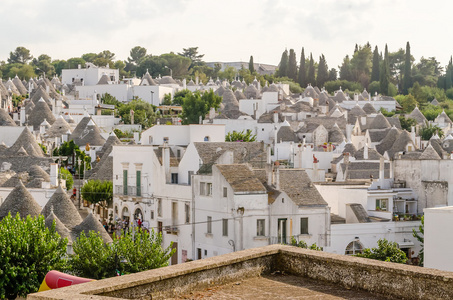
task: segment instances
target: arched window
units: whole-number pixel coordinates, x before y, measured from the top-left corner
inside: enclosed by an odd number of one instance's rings
[[[351,242],[347,245],[345,252],[345,255],[353,255],[357,254],[362,253],[363,249],[363,245],[357,240],[355,240]]]
[[[129,213],[128,208],[129,207],[125,206],[122,211],[122,216],[123,218],[126,217],[128,218],[129,217]]]
[[[137,208],[134,213],[134,218],[135,220],[139,219],[143,220],[143,214],[140,208]]]

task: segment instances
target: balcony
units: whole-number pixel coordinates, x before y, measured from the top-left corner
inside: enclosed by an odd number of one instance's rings
[[[167,234],[173,234],[177,235],[179,233],[179,229],[178,226],[165,226],[164,228],[164,232],[165,230]]]
[[[142,193],[143,187],[141,186],[127,186],[127,190],[123,185],[115,185],[115,187],[114,191],[115,195],[131,196],[136,197],[142,197]]]

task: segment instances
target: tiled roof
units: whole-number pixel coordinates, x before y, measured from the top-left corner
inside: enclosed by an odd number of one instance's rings
[[[214,165],[220,172],[233,189],[234,193],[265,193],[266,189],[260,181],[255,175],[253,171],[248,168],[246,164],[233,164],[229,165]]]

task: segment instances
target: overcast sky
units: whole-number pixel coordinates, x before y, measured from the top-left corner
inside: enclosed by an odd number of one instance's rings
[[[115,59],[126,59],[134,46],[143,46],[153,55],[180,51],[184,48],[198,46],[206,61],[248,61],[251,54],[256,62],[278,64],[284,48],[295,49],[299,61],[301,48],[305,47],[306,55],[312,52],[316,61],[323,53],[330,68],[337,68],[346,54],[352,55],[355,43],[362,45],[369,41],[373,48],[376,44],[381,52],[387,42],[391,52],[405,47],[406,42],[410,41],[412,54],[415,58],[435,56],[444,67],[453,51],[453,40],[449,34],[453,1],[387,0],[286,0],[258,1],[244,0],[240,1],[184,0],[81,0],[75,1],[53,0],[36,0],[30,1],[2,0],[0,7],[0,26],[3,38],[0,44],[0,60],[7,60],[9,52],[21,45],[31,50],[32,55],[48,54],[54,59],[66,59],[80,56],[85,53],[109,50],[116,54]]]

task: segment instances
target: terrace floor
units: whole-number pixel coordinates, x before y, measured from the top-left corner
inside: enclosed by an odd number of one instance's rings
[[[270,275],[265,275],[261,277],[256,277],[220,286],[216,286],[200,291],[196,291],[173,299],[177,300],[186,299],[252,299],[256,300],[263,299],[354,299],[358,300],[387,299],[383,297],[374,295],[365,291],[346,289],[340,286],[329,283],[296,276],[275,273]]]

